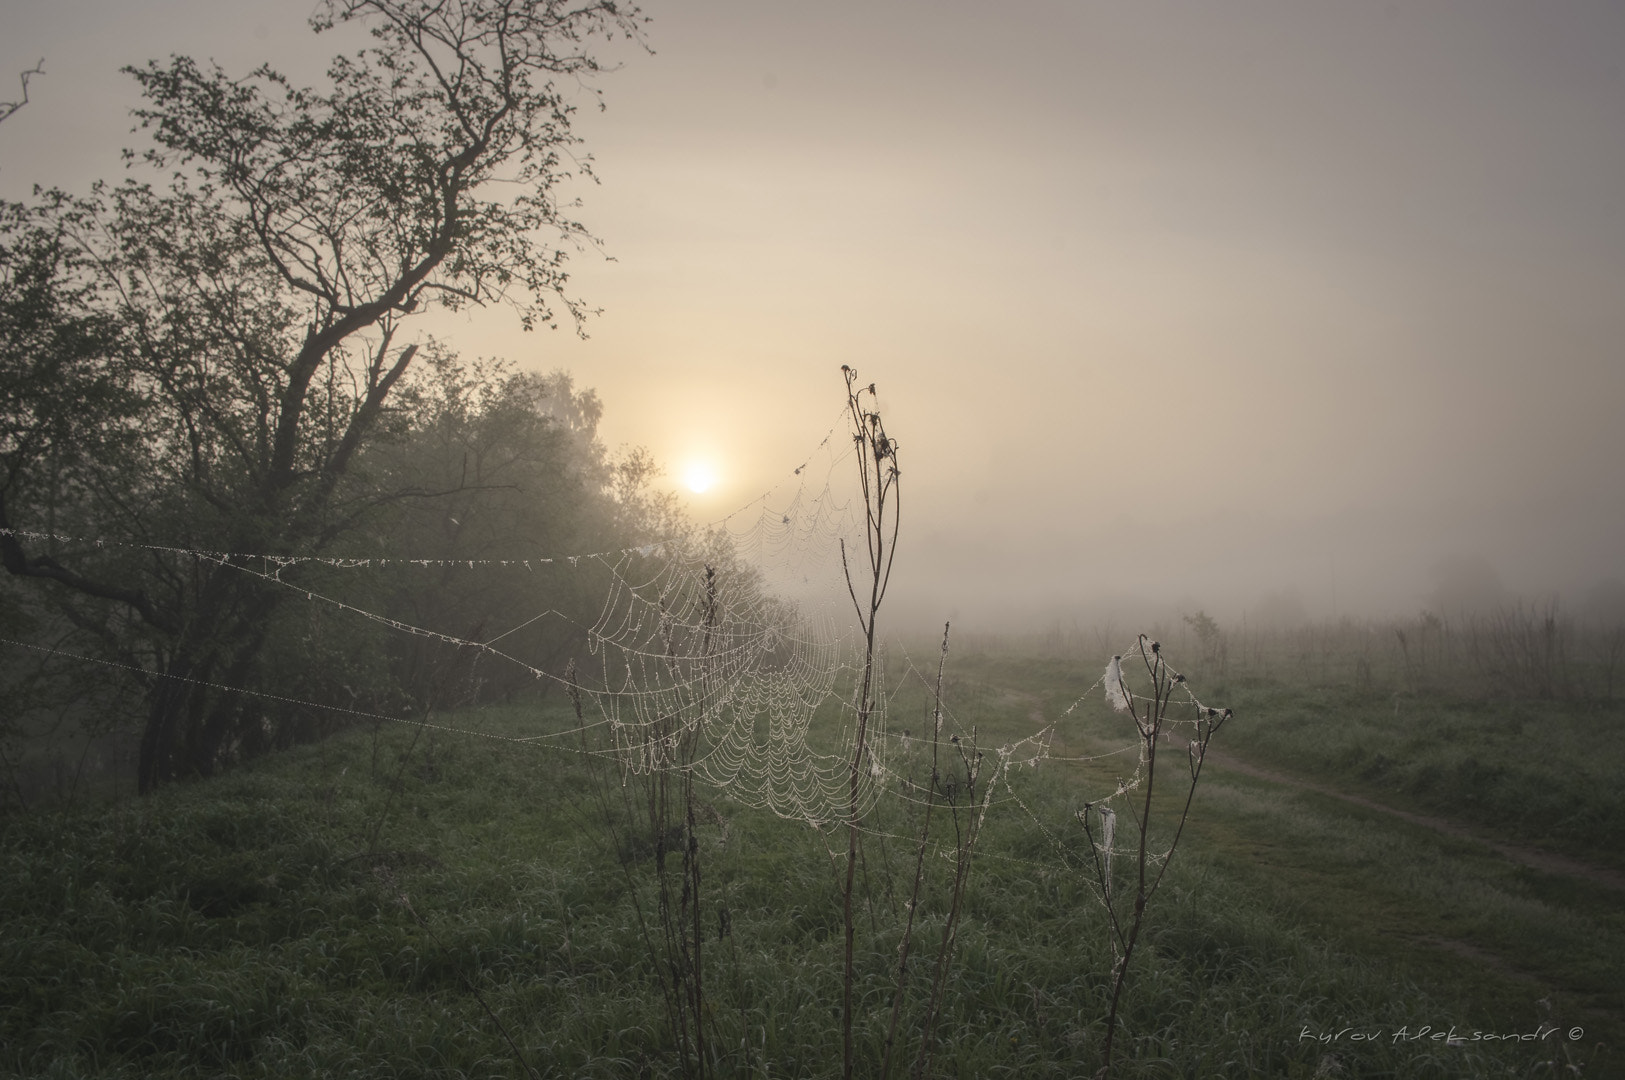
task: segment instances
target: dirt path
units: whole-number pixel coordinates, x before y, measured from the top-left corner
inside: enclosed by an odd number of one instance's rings
[[[1543,872],[1580,879],[1611,889],[1625,891],[1625,875],[1612,869],[1591,865],[1559,854],[1508,844],[1444,819],[1397,809],[1361,795],[1340,791],[1324,785],[1250,764],[1216,748],[1210,748],[1207,755],[1209,762],[1223,769],[1277,784],[1308,791],[1392,816],[1426,829],[1486,846],[1508,860]]]
[[[1498,979],[1528,988],[1531,1000],[1553,1000],[1560,991],[1589,1030],[1616,1032],[1618,1021],[1617,999],[1575,982],[1572,973],[1532,960],[1503,954],[1476,940],[1464,940],[1450,935],[1447,927],[1427,922],[1427,930],[1388,916],[1374,916],[1370,924],[1404,945],[1385,955],[1395,956],[1417,950],[1449,954],[1471,965],[1463,970],[1493,972]],[[1282,788],[1312,793],[1407,822],[1441,836],[1482,846],[1509,862],[1543,872],[1585,882],[1616,892],[1625,892],[1625,873],[1547,851],[1510,844],[1441,817],[1398,809],[1364,795],[1340,791],[1326,784],[1257,765],[1215,748],[1208,749],[1208,763],[1222,772],[1254,778]],[[1071,752],[1108,752],[1091,738],[1074,731],[1064,743]],[[1042,726],[1043,710],[1035,706],[1028,716]],[[1169,740],[1183,750],[1184,739]],[[1315,914],[1304,916],[1313,922]]]
[[[1625,873],[1587,863],[1559,854],[1506,843],[1442,818],[1398,809],[1361,795],[1345,792],[1319,783],[1251,764],[1215,747],[1210,747],[1206,759],[1220,768],[1283,786],[1308,791],[1393,817],[1447,836],[1483,845],[1510,861],[1547,873],[1579,879],[1625,893]],[[1041,726],[1047,723],[1041,708],[1035,707],[1029,713],[1030,719]],[[1015,691],[1018,696],[1031,700],[1031,696]],[[1184,742],[1173,736],[1164,736],[1178,743]]]

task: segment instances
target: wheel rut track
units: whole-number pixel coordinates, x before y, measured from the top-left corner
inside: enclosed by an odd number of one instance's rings
[[[1509,861],[1546,873],[1579,879],[1609,889],[1625,893],[1625,873],[1583,862],[1565,855],[1501,841],[1446,819],[1396,808],[1363,795],[1344,791],[1310,780],[1255,765],[1211,745],[1206,756],[1208,762],[1226,770],[1276,784],[1310,792],[1393,817],[1449,837],[1475,843],[1488,848]]]
[[[1253,764],[1215,746],[1209,746],[1205,760],[1219,768],[1282,786],[1310,792],[1393,817],[1440,834],[1486,847],[1507,860],[1545,873],[1579,879],[1614,891],[1625,892],[1625,873],[1556,853],[1505,842],[1441,817],[1399,809],[1366,796],[1341,790],[1319,782]],[[1048,723],[1041,708],[1032,708],[1029,719],[1042,726]],[[1183,747],[1185,740],[1165,734],[1170,743]]]
[[[1281,787],[1311,793],[1402,821],[1435,834],[1486,848],[1509,862],[1548,874],[1581,880],[1612,891],[1625,892],[1625,873],[1560,854],[1502,841],[1448,819],[1396,808],[1364,795],[1342,791],[1328,785],[1249,762],[1210,745],[1205,762],[1222,771],[1242,775]],[[1554,985],[1550,973],[1530,970],[1481,945],[1434,934],[1420,934],[1413,939],[1415,946],[1449,952],[1504,975],[1524,981],[1549,996]],[[1614,1007],[1588,1003],[1580,1005],[1581,1013],[1593,1022],[1615,1016]],[[1033,707],[1028,717],[1041,726],[1047,723],[1042,708]],[[1165,733],[1169,745],[1184,750],[1187,740]],[[1092,744],[1093,739],[1073,737],[1074,748],[1079,741]]]

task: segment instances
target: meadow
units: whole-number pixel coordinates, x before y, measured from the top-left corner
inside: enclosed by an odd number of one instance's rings
[[[0,835],[0,1073],[28,1076],[829,1076],[841,1074],[843,829],[783,819],[714,790],[696,791],[694,823],[676,838],[649,835],[638,813],[639,779],[561,742],[516,742],[579,724],[568,698],[559,694],[441,716],[446,729],[365,724],[201,783],[171,786],[150,797],[10,813]],[[1625,911],[1617,878],[1622,827],[1620,702],[1600,696],[1522,697],[1441,659],[1422,673],[1378,632],[1359,650],[1348,633],[1231,640],[1227,656],[1184,641],[1202,697],[1237,712],[1219,736],[1124,988],[1115,1077],[1608,1077],[1625,1068]],[[1101,649],[1081,636],[973,641],[951,655],[942,692],[958,731],[993,749],[1057,721],[1047,760],[1012,768],[993,793],[955,913],[956,836],[971,823],[970,807],[939,808],[912,911],[921,806],[884,797],[866,818],[859,884],[854,1036],[858,1075],[881,1075],[905,933],[914,949],[890,1073],[966,1077],[1091,1076],[1099,1065],[1114,959],[1079,811],[1132,769],[1132,729],[1095,694]],[[686,843],[697,864],[694,942],[704,942],[703,994],[688,1030],[703,1033],[703,1057],[677,1033],[659,864]],[[894,674],[888,739],[930,717],[930,689]],[[900,774],[921,768],[919,738],[890,759]],[[1518,853],[1563,855],[1566,869],[1540,869]],[[1156,804],[1176,809],[1185,792],[1169,783]],[[946,965],[936,959],[950,923],[955,936]]]

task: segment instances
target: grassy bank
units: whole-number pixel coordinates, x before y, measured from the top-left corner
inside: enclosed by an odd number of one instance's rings
[[[107,808],[10,817],[0,838],[0,907],[7,921],[0,967],[0,1072],[52,1076],[679,1076],[664,991],[667,958],[653,937],[656,850],[617,808],[618,777],[592,774],[579,756],[513,741],[575,722],[563,709],[486,710],[451,719],[471,735],[364,729],[278,756],[239,774]],[[1204,777],[1193,824],[1156,905],[1128,987],[1118,1076],[1544,1076],[1571,1064],[1605,1077],[1618,1038],[1625,931],[1613,896],[1515,869],[1465,843],[1362,815],[1344,804],[1219,770]],[[1076,809],[1114,779],[1116,760],[1016,769],[995,798],[980,842],[930,1067],[933,1076],[1075,1076],[1097,1066],[1112,960],[1100,905],[1084,873]],[[840,860],[845,838],[731,803],[724,792],[707,792],[697,837],[704,866],[705,1007],[711,1069],[721,1076],[830,1076],[840,1072]],[[887,802],[869,820],[860,914],[857,1046],[861,1072],[872,1075],[884,1053],[919,807]],[[1095,679],[1062,665],[961,663],[948,690],[960,721],[976,721],[985,747],[1029,732]],[[913,1062],[947,900],[948,863],[929,853],[898,1072]],[[1110,712],[1075,712],[1057,744],[1057,755],[1127,742]],[[1221,734],[1249,753],[1273,720],[1263,701]],[[914,691],[894,701],[893,734],[912,723],[924,700]],[[1465,1041],[1453,1047],[1430,1036],[1454,1026]],[[1561,1031],[1532,1040],[1504,1039],[1557,1025]]]
[[[1367,664],[1358,653],[1292,651],[1278,643],[1220,661],[1196,659],[1186,670],[1204,698],[1233,708],[1247,720],[1225,730],[1223,749],[1252,763],[1370,796],[1397,808],[1438,815],[1499,840],[1538,845],[1622,871],[1625,863],[1625,743],[1614,736],[1625,729],[1625,699],[1580,697],[1568,699],[1518,697],[1460,667],[1414,673],[1394,657],[1377,652]],[[980,682],[1026,687],[1037,696],[1048,715],[1058,715],[1098,677],[1097,664],[990,649],[959,660],[961,671]]]

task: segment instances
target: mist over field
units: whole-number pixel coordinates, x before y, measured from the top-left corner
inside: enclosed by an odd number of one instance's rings
[[[1606,3],[1187,7],[1158,4],[771,5],[709,0],[648,6],[650,55],[623,42],[603,102],[582,90],[578,120],[600,182],[569,182],[612,262],[587,247],[570,259],[571,287],[594,309],[586,332],[524,335],[501,309],[438,318],[432,332],[466,356],[501,355],[540,372],[563,368],[602,397],[606,443],[648,446],[675,489],[691,461],[707,461],[719,479],[705,494],[682,493],[692,520],[714,522],[786,478],[838,419],[842,362],[875,380],[904,465],[906,525],[891,612],[907,628],[953,616],[987,628],[1201,607],[1238,621],[1272,594],[1292,593],[1312,620],[1411,614],[1428,603],[1450,561],[1483,561],[1510,598],[1583,609],[1596,589],[1625,578],[1625,423],[1625,223],[1616,194],[1624,189],[1625,11]],[[120,171],[135,87],[116,67],[187,51],[242,69],[265,58],[314,78],[328,49],[308,47],[301,4],[79,1],[8,9],[0,71],[48,60],[27,105],[0,130],[0,189],[16,197],[37,183],[77,188]]]
[[[68,1076],[1070,1077],[1616,1076],[1625,1039],[1625,741],[1625,361],[1625,5],[1446,1],[1421,5],[918,0],[184,0],[65,0],[0,8],[0,972],[0,1074]]]

